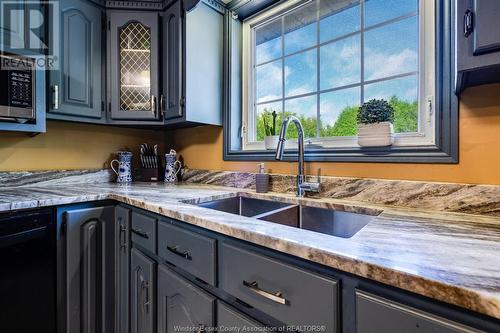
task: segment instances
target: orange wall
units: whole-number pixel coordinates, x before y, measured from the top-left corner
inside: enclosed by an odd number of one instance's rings
[[[500,185],[500,84],[469,88],[461,95],[460,110],[460,163],[455,165],[364,163],[307,163],[307,172],[314,175],[317,168],[321,166],[323,175],[396,179],[491,184]],[[258,162],[238,162],[222,161],[222,129],[218,127],[199,127],[194,128],[178,130],[173,133],[170,138],[188,167],[214,170],[257,171]],[[292,174],[296,174],[296,163],[286,162],[266,162],[269,172]]]
[[[0,132],[0,171],[20,171],[74,169],[90,169],[109,168],[109,163],[114,157],[114,152],[121,149],[132,150],[137,157],[139,145],[144,142],[152,144],[157,143],[163,146],[165,139],[164,132],[157,131],[93,125],[64,122],[49,121],[47,125],[47,132],[33,137],[29,137],[20,133]],[[135,158],[135,163],[139,159]]]

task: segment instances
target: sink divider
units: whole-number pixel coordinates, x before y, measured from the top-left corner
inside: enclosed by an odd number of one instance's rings
[[[300,206],[292,204],[291,205],[280,208],[267,212],[254,216],[252,217],[261,220],[294,227],[300,227]]]

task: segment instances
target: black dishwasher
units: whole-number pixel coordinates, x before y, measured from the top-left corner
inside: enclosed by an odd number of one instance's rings
[[[13,333],[54,333],[56,329],[56,234],[55,219],[52,210],[37,210],[39,211],[16,212],[0,214],[0,332]]]

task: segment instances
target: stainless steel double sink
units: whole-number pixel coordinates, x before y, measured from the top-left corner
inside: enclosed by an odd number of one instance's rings
[[[241,196],[234,197],[200,203],[198,206],[225,212],[237,215],[256,218],[262,220],[330,235],[345,238],[349,238],[353,236],[374,219],[381,212],[376,212],[372,215],[364,214],[314,207],[298,204],[293,204],[276,201],[259,199]]]

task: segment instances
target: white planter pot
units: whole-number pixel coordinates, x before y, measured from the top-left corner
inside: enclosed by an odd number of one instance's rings
[[[279,139],[279,135],[275,135],[273,136],[267,136],[264,138],[265,148],[268,150],[276,150],[278,143]]]
[[[388,122],[379,122],[381,123],[365,124],[358,124],[358,142],[359,146],[366,147],[378,147],[389,146],[394,143],[394,132],[392,123]]]

